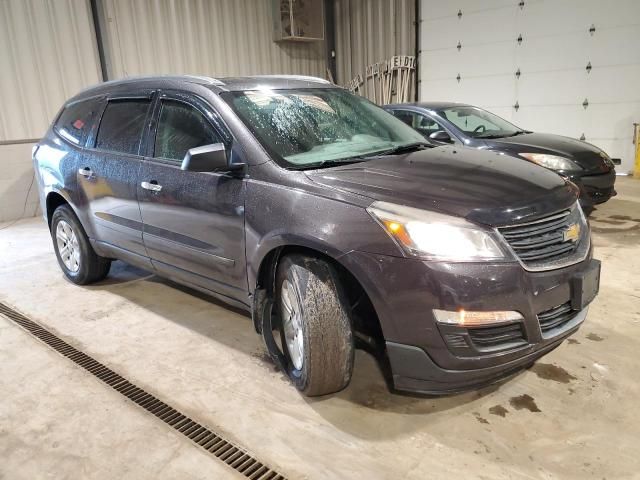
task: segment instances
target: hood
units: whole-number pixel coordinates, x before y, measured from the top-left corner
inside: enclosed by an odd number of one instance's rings
[[[404,155],[386,156],[354,164],[305,172],[309,179],[321,185],[371,198],[462,217],[474,222],[495,226],[508,224],[546,215],[572,205],[577,199],[577,188],[549,170],[528,162],[514,162],[512,158],[496,153],[457,147],[442,147],[419,151]]]
[[[488,148],[506,152],[513,155],[520,153],[545,153],[567,157],[580,165],[587,172],[608,172],[610,168],[605,161],[600,149],[586,142],[568,137],[557,135],[541,133],[528,133],[511,137],[496,139],[483,139]]]

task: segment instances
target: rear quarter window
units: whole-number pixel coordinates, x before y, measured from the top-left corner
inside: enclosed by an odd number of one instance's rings
[[[54,129],[57,133],[68,141],[79,146],[83,146],[92,127],[99,105],[99,99],[90,99],[71,104],[65,107],[55,124]]]

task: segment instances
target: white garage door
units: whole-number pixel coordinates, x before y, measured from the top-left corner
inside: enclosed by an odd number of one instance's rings
[[[636,0],[617,0],[606,2],[598,0],[503,0],[442,2],[438,0],[422,0],[420,7],[420,99],[458,101],[482,106],[526,129],[584,138],[602,148],[612,156],[624,160],[620,171],[627,172],[633,169],[633,122],[640,122],[640,2]]]

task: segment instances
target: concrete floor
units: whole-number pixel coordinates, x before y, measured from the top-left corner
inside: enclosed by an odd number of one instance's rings
[[[596,257],[603,261],[601,290],[581,331],[530,369],[496,387],[447,398],[416,398],[389,394],[372,357],[358,351],[352,385],[337,395],[316,399],[303,398],[265,358],[264,350],[247,317],[209,299],[117,261],[105,283],[82,288],[65,281],[57,265],[46,227],[40,219],[24,220],[0,231],[0,300],[11,305],[134,382],[203,423],[214,427],[290,478],[406,478],[539,478],[640,478],[640,434],[638,353],[640,346],[640,181],[618,178],[620,195],[597,210],[592,219]],[[53,478],[235,478],[237,474],[166,426],[30,336],[0,314],[0,478],[14,479]]]

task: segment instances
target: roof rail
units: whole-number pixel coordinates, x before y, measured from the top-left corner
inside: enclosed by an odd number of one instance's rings
[[[173,79],[182,80],[192,80],[215,85],[224,85],[223,82],[215,78],[207,76],[183,74],[163,74],[159,75],[134,75],[108,81],[99,85],[125,83],[132,83],[145,80],[163,80],[161,79],[169,80]]]
[[[326,84],[330,84],[331,82],[325,79],[319,77],[302,75],[257,75],[256,78],[276,78],[296,80],[306,81]]]
[[[220,80],[212,77],[199,75],[183,75],[184,77],[196,79],[206,82],[213,85],[224,85],[224,83]]]

